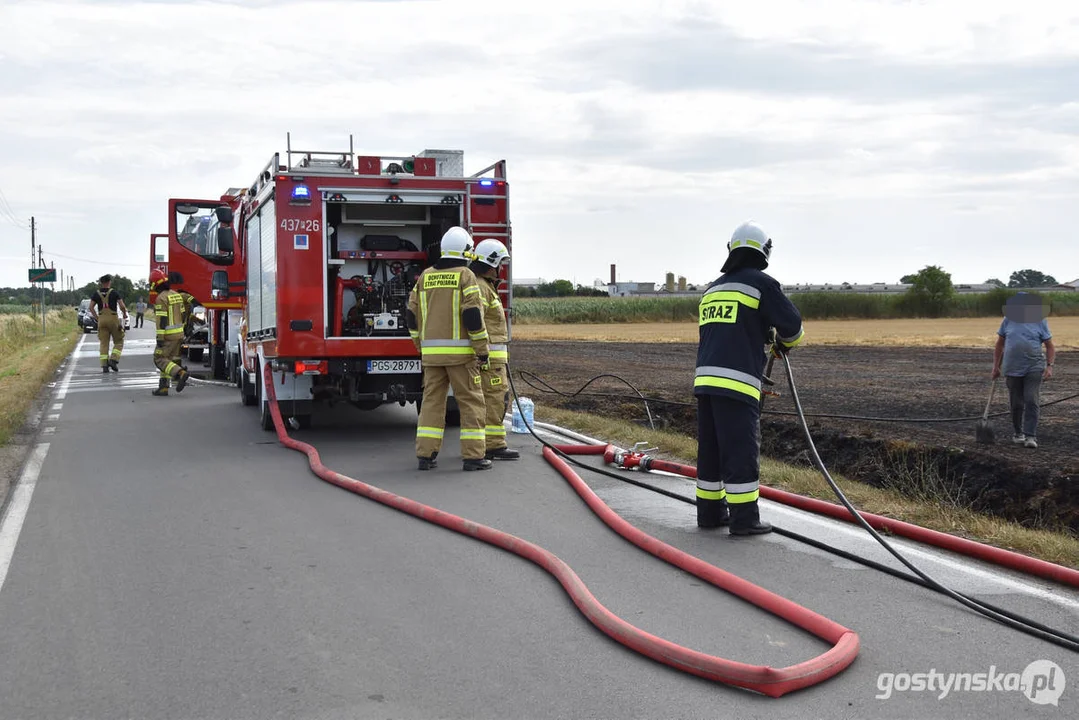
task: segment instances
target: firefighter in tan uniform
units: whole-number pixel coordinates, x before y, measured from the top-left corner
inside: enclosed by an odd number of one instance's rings
[[[128,317],[128,311],[117,290],[111,288],[112,275],[107,274],[99,278],[100,288],[91,299],[90,313],[97,323],[100,349],[99,353],[102,372],[107,373],[111,370],[118,373],[118,364],[124,345],[124,331],[119,312],[122,312],[125,322]],[[110,339],[113,347],[110,353]]]
[[[150,276],[150,289],[158,293],[155,302],[156,346],[154,354],[154,363],[161,373],[158,389],[151,393],[155,396],[167,396],[171,380],[176,379],[176,392],[182,392],[189,378],[188,372],[179,364],[184,335],[184,329],[192,307],[199,305],[190,294],[171,290],[167,276],[161,271],[155,269]]]
[[[470,268],[477,277],[482,291],[484,310],[484,320],[489,336],[490,350],[488,363],[481,366],[481,373],[486,411],[485,426],[486,448],[485,457],[490,460],[517,460],[520,456],[519,452],[507,446],[504,419],[509,388],[507,375],[508,353],[508,327],[505,312],[497,291],[499,267],[509,262],[509,254],[503,243],[495,239],[485,239],[478,243],[475,250],[476,260],[471,263]]]
[[[485,458],[485,407],[480,366],[489,360],[488,334],[483,322],[483,305],[481,289],[467,263],[474,257],[472,238],[464,228],[454,227],[446,232],[441,241],[441,257],[435,265],[421,273],[409,296],[406,322],[413,340],[420,352],[423,369],[423,398],[418,420],[416,450],[419,470],[434,469],[443,438],[448,389],[452,386],[460,411],[460,439],[464,471],[489,469],[493,463]]]

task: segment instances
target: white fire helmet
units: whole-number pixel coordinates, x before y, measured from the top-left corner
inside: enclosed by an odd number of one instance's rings
[[[490,238],[483,240],[475,246],[476,260],[498,270],[504,262],[508,262],[510,258],[508,251],[503,243],[496,239]]]
[[[470,260],[474,258],[473,250],[474,244],[471,235],[463,227],[455,226],[446,231],[441,240],[440,247],[442,258],[466,259]]]
[[[748,221],[739,226],[732,235],[727,245],[728,252],[741,248],[751,248],[761,253],[767,262],[770,258],[772,247],[772,242],[767,233],[758,225],[754,222]]]

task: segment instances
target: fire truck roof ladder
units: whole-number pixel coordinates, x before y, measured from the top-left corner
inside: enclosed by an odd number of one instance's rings
[[[471,176],[466,184],[465,221],[466,226],[475,238],[493,238],[506,242],[510,235],[508,222],[484,223],[472,223],[472,217],[473,202],[478,197],[488,201],[504,200],[505,204],[505,217],[508,218],[509,203],[508,192],[508,187],[505,183],[505,161],[499,161]],[[488,171],[494,171],[494,177],[502,182],[502,194],[483,193],[479,194],[473,194],[474,185],[484,185],[490,182],[490,178],[483,177]]]
[[[302,170],[308,170],[320,173],[329,173],[352,174],[354,170],[353,163],[354,154],[353,135],[349,136],[349,149],[348,153],[342,152],[292,150],[290,133],[287,133],[286,163],[289,171]],[[293,165],[293,156],[297,156],[297,162]]]

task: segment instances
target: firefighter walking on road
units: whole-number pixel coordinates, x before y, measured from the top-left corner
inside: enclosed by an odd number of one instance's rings
[[[149,276],[150,290],[157,292],[155,304],[156,346],[154,354],[154,363],[160,372],[159,388],[151,393],[155,396],[168,396],[171,380],[176,380],[176,392],[182,392],[189,378],[188,371],[179,364],[184,335],[184,328],[192,309],[199,305],[191,295],[182,292],[171,290],[168,278],[163,271],[154,269]]]
[[[517,460],[520,456],[519,452],[507,446],[504,419],[508,394],[507,364],[509,359],[508,346],[508,328],[505,312],[497,291],[499,268],[511,258],[504,244],[495,239],[485,239],[477,244],[475,250],[476,259],[469,267],[477,277],[480,285],[484,310],[484,322],[489,335],[489,361],[481,367],[481,373],[486,412],[485,427],[486,449],[485,457],[490,460]]]
[[[771,532],[771,525],[760,520],[758,505],[759,491],[760,411],[767,339],[774,327],[777,339],[772,352],[785,353],[803,339],[802,317],[775,279],[766,274],[773,242],[761,228],[751,221],[736,228],[727,247],[729,253],[719,278],[704,292],[699,307],[699,342],[694,392],[698,400],[697,523],[702,529],[729,525],[731,535],[755,535]]]
[[[118,365],[124,346],[124,325],[119,318],[122,311],[125,323],[128,317],[128,311],[118,291],[111,287],[112,276],[107,274],[99,278],[100,289],[92,297],[89,310],[98,327],[100,364],[103,373],[108,373],[110,369],[115,372],[119,371]],[[113,347],[110,352],[110,339]]]
[[[493,463],[485,457],[485,408],[480,365],[489,362],[488,333],[484,326],[482,293],[475,276],[466,264],[474,257],[472,238],[464,228],[452,227],[442,236],[439,261],[419,276],[410,294],[406,316],[406,322],[413,340],[420,352],[423,371],[423,398],[419,414],[416,438],[416,453],[420,471],[436,467],[436,459],[443,440],[448,389],[452,387],[460,412],[460,440],[464,471],[489,469]]]

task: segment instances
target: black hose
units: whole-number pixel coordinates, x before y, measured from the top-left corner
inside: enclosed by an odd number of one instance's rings
[[[869,525],[848,500],[831,477],[818,454],[804,416],[788,358],[783,355],[794,402],[816,466],[844,505],[876,540],[914,574],[909,574],[827,544],[773,525],[773,530],[779,534],[847,559],[948,596],[982,615],[1020,631],[1073,651],[1079,653],[1079,637],[1057,630],[1017,613],[974,599],[950,589],[936,581],[909,562]],[[625,473],[616,473],[581,461],[565,453],[539,436],[528,422],[523,421],[529,433],[542,445],[575,466],[695,506],[696,501],[678,493],[627,477]],[[523,420],[524,414],[513,378],[512,368],[507,366],[511,392],[516,406]],[[640,394],[626,379],[611,375],[625,383]]]
[[[1046,630],[1027,619],[1019,620],[1009,614],[1001,613],[980,602],[954,591],[940,583],[921,570],[903,556],[867,522],[850,502],[831,476],[819,455],[804,415],[789,359],[784,352],[782,357],[787,375],[793,401],[814,463],[839,500],[863,528],[880,544],[901,563],[933,589],[948,596],[974,611],[1008,626],[1075,652],[1079,652],[1079,638],[1057,630]]]

